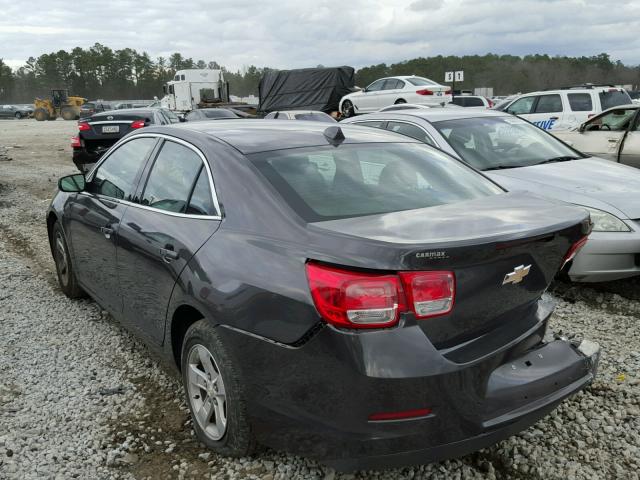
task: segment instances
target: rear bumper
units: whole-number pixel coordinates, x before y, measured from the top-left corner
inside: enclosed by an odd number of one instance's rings
[[[587,356],[565,341],[542,343],[550,310],[540,307],[539,321],[530,329],[491,352],[483,354],[475,360],[459,363],[450,360],[451,355],[434,349],[418,325],[408,325],[387,331],[347,333],[324,327],[302,347],[294,348],[283,346],[227,328],[220,328],[227,344],[231,346],[246,380],[248,404],[253,430],[260,442],[270,446],[317,459],[340,470],[383,468],[430,462],[461,455],[495,443],[529,426],[551,410],[565,398],[591,382],[595,375],[599,351]],[[396,412],[425,408],[431,409],[431,413],[420,418],[397,421],[369,421],[371,413]]]
[[[569,271],[569,275],[572,281],[581,282],[598,282],[616,280],[640,275],[640,230],[628,232],[592,232],[587,243],[575,258]],[[634,229],[637,223],[627,221]]]

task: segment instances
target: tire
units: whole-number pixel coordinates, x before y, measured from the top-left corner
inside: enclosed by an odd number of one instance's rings
[[[46,109],[41,108],[37,108],[34,112],[34,118],[38,121],[44,121],[49,119],[49,114]]]
[[[21,112],[16,112],[15,117],[18,121],[19,120],[23,117],[22,116]]]
[[[61,289],[66,296],[73,299],[84,297],[86,294],[79,285],[74,271],[72,262],[65,237],[59,222],[56,221],[52,228],[52,252],[54,259],[59,284]]]
[[[345,118],[349,118],[355,116],[354,108],[352,102],[349,100],[345,100],[342,105],[342,109],[341,113]]]
[[[75,120],[76,118],[76,113],[73,108],[69,107],[63,107],[61,110],[61,117],[65,120],[69,121],[70,120]]]
[[[186,333],[181,354],[181,368],[186,399],[190,409],[194,429],[198,438],[209,448],[222,455],[234,457],[248,456],[255,451],[256,443],[250,428],[241,377],[238,369],[222,342],[217,330],[203,319],[193,324]],[[216,405],[210,407],[208,413],[204,409],[208,405]],[[208,402],[208,398],[215,398],[213,404]],[[217,373],[217,380],[211,381],[212,377]],[[206,372],[214,374],[208,376]],[[208,358],[209,364],[205,366]]]
[[[400,98],[401,99],[397,99],[394,104],[403,104],[407,103],[404,99]]]

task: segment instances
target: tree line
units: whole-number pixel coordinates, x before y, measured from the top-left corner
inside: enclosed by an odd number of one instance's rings
[[[31,103],[36,96],[47,96],[52,88],[67,88],[70,94],[92,99],[149,99],[163,96],[163,84],[172,78],[176,70],[191,68],[223,68],[232,94],[240,96],[257,95],[259,78],[270,68],[250,66],[237,71],[228,70],[213,60],[196,60],[174,53],[168,57],[151,58],[148,53],[129,48],[118,50],[97,43],[88,49],[77,47],[70,51],[62,50],[29,58],[25,65],[13,71],[0,58],[0,103]],[[598,55],[577,57],[538,55],[517,56],[509,55],[436,56],[409,60],[389,65],[383,63],[358,69],[355,75],[356,85],[365,86],[380,77],[396,75],[420,75],[443,83],[445,71],[464,69],[465,82],[455,85],[463,89],[478,87],[493,87],[496,95],[530,91],[589,82],[640,85],[640,67],[631,67],[611,59],[608,54],[602,53]]]

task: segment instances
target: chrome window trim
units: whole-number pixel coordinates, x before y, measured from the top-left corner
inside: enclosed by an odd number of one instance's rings
[[[205,156],[198,148],[183,140],[172,136],[160,133],[141,133],[130,136],[124,138],[112,146],[110,152],[98,161],[86,176],[88,182],[92,181],[96,170],[111,156],[114,151],[122,145],[135,139],[142,138],[160,138],[180,144],[194,151],[200,158],[208,174],[209,184],[214,205],[219,215],[200,215],[172,212],[124,200],[97,194],[90,194],[86,192],[80,192],[86,195],[93,195],[98,198],[102,198],[108,201],[117,202],[133,207],[179,217],[207,220],[222,220],[221,211],[212,175],[211,169]]]
[[[106,120],[108,121],[99,121],[91,122],[93,121],[85,122],[91,125],[112,124],[130,124],[138,120],[114,120],[110,121]]]

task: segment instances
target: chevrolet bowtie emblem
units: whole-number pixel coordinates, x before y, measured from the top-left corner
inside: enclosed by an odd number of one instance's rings
[[[516,284],[521,282],[529,273],[532,265],[521,265],[517,267],[513,271],[505,275],[502,285],[510,283]]]

